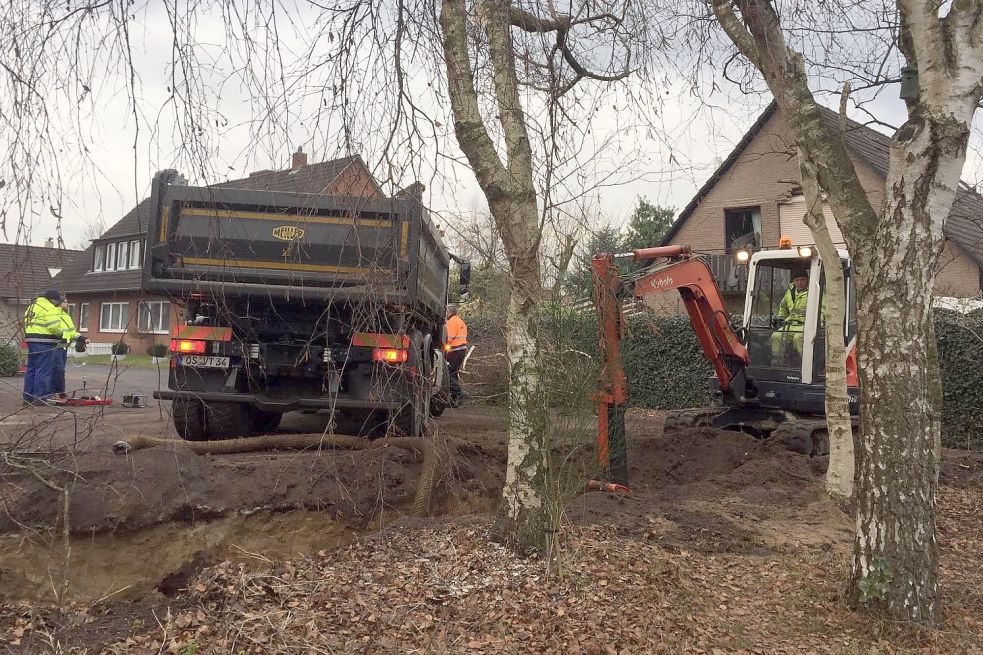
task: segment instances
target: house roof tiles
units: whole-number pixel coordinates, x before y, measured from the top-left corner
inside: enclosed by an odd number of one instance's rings
[[[946,236],[958,245],[983,268],[983,197],[963,183],[958,191],[944,229]],[[848,119],[843,137],[848,150],[867,164],[882,177],[886,177],[889,160],[891,138],[858,122]],[[774,100],[762,113],[737,145],[683,210],[663,240],[663,244],[669,243],[705,196],[738,159],[745,149],[776,112],[777,106]],[[834,111],[821,107],[824,119],[831,129],[838,131],[840,116]]]

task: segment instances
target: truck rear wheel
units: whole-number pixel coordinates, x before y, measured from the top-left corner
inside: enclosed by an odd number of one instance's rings
[[[396,412],[394,421],[397,429],[405,435],[413,437],[419,437],[423,435],[426,415],[429,413],[429,400],[425,401],[418,396],[424,395],[421,390],[416,390],[413,395],[414,397],[401,409]]]
[[[211,438],[222,438],[244,436],[252,433],[252,423],[250,413],[250,407],[241,403],[214,402],[204,404],[204,417],[207,436]]]
[[[172,402],[172,416],[175,428],[181,439],[192,441],[201,441],[207,438],[205,426],[203,406],[201,401],[184,398],[175,398]]]
[[[426,357],[424,349],[424,338],[418,331],[411,336],[411,349],[408,363],[415,374],[408,375],[408,382],[410,386],[410,393],[404,406],[395,412],[393,420],[397,429],[408,436],[417,437],[423,436],[425,421],[431,410],[431,401],[433,396],[431,378],[431,363]]]
[[[280,424],[282,417],[282,413],[276,412],[269,412],[253,408],[252,413],[252,423],[251,428],[254,433],[264,434],[274,431]]]

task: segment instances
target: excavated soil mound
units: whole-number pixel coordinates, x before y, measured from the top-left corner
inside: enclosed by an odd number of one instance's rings
[[[265,510],[308,509],[327,513],[332,519],[356,526],[370,519],[382,502],[401,506],[412,498],[420,467],[412,453],[399,449],[344,452],[265,453],[213,456],[200,456],[180,447],[165,446],[147,449],[122,457],[99,451],[85,453],[70,463],[72,472],[50,473],[58,486],[70,484],[70,524],[72,532],[85,533],[138,529],[170,521],[193,523],[232,513]],[[0,532],[12,532],[25,526],[44,529],[61,523],[62,494],[32,480],[29,473],[4,477],[2,491],[7,511],[0,514]],[[68,470],[69,461],[59,464]]]
[[[629,458],[632,476],[639,490],[688,495],[697,494],[712,497],[719,491],[758,495],[762,504],[785,504],[810,501],[813,497],[815,489],[825,471],[826,459],[807,457],[790,452],[781,444],[771,441],[763,441],[741,433],[705,428],[670,433],[657,438],[637,440],[629,444]]]
[[[829,528],[802,535],[803,541],[823,544],[849,535],[848,516],[822,495],[822,480],[826,464],[826,458],[810,458],[790,452],[780,444],[756,439],[740,433],[704,428],[681,431],[654,438],[629,439],[628,449],[632,494],[626,498],[602,493],[583,493],[570,503],[567,513],[575,522],[612,524],[622,532],[638,533],[667,545],[716,552],[755,552],[767,549],[772,541],[768,534],[770,522],[803,516]]]

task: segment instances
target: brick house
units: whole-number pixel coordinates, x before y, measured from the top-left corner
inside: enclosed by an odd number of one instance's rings
[[[44,247],[13,244],[0,244],[0,344],[19,343],[23,337],[23,316],[29,304],[45,290],[54,286],[59,273],[81,255],[82,251],[55,247],[53,240],[49,238]]]
[[[170,327],[176,323],[178,309],[167,297],[145,294],[141,289],[144,247],[150,207],[149,198],[142,201],[91,244],[61,275],[61,285],[73,306],[73,317],[80,329],[87,334],[93,353],[109,352],[110,345],[121,340],[127,343],[134,354],[146,354],[154,344],[169,342]],[[264,170],[251,173],[247,178],[218,183],[214,187],[370,197],[383,197],[382,190],[360,157],[354,156],[307,165],[307,155],[299,149],[292,155],[292,168],[285,170]]]
[[[777,247],[781,236],[788,235],[796,245],[813,243],[811,232],[802,222],[805,204],[799,185],[800,176],[796,151],[780,109],[773,102],[761,115],[731,153],[683,210],[661,243],[688,244],[701,253],[706,253],[731,310],[742,310],[748,269],[735,263],[734,252],[741,248]],[[945,228],[946,241],[937,272],[936,295],[970,299],[979,296],[983,282],[983,197],[963,185],[959,190]],[[848,121],[844,141],[861,183],[874,207],[878,207],[882,201],[891,138],[853,121]],[[845,242],[827,205],[825,214],[833,240],[843,247]],[[839,129],[839,115],[823,108],[824,117],[835,131]]]

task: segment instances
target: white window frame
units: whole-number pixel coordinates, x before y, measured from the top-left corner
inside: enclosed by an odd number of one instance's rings
[[[105,333],[125,333],[129,319],[129,302],[107,302],[100,305],[99,331]],[[112,317],[112,306],[121,306],[118,316],[119,320],[117,323],[120,327],[107,327],[104,320],[106,308],[109,308],[109,324],[113,324]],[[125,307],[125,320],[123,315],[124,313],[123,307]]]
[[[105,263],[106,264],[104,270],[109,271],[114,271],[116,263],[116,243],[107,243],[105,247],[106,252]]]
[[[138,306],[138,328],[141,333],[156,334],[169,334],[170,301],[141,301]],[[151,315],[151,306],[159,306],[159,322],[157,326],[144,325],[144,311]]]
[[[76,318],[76,314],[75,314],[77,306],[76,303],[69,303],[66,310],[68,314],[74,323]]]
[[[79,308],[78,322],[77,327],[80,332],[87,332],[88,328],[87,324],[90,304],[87,302],[83,303],[80,303]],[[83,321],[83,314],[85,317],[85,321]]]
[[[96,272],[103,271],[105,262],[105,245],[94,245],[93,271]]]
[[[128,264],[130,269],[137,269],[141,268],[141,240],[131,240],[129,243],[129,259]]]
[[[129,260],[128,241],[118,242],[116,247],[117,251],[116,258],[116,270],[125,270],[129,268]]]

